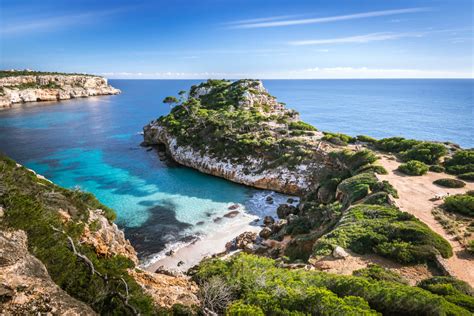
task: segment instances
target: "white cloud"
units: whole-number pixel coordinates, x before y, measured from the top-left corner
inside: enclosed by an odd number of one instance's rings
[[[316,67],[293,71],[288,72],[288,78],[300,78],[323,79],[363,79],[380,78],[384,79],[407,78],[472,78],[473,74],[468,71],[435,70],[413,69],[406,69],[380,68],[358,67]]]
[[[102,11],[90,12],[77,14],[31,19],[26,19],[13,22],[9,22],[1,21],[0,35],[19,35],[24,33],[28,33],[40,31],[50,31],[80,24],[89,24],[100,20],[101,18],[121,12],[125,10],[125,8],[118,8],[114,9]]]
[[[292,41],[288,44],[298,46],[311,45],[323,45],[328,44],[351,43],[366,43],[374,41],[381,41],[390,40],[408,37],[419,37],[423,36],[423,33],[402,33],[382,32],[374,33],[347,37],[324,39],[308,40]]]
[[[255,78],[260,79],[378,79],[413,78],[472,78],[473,74],[468,71],[411,69],[376,68],[362,67],[342,67],[316,67],[297,70],[277,72],[247,73],[223,72],[162,72],[144,73],[138,72],[134,73],[130,72],[107,72],[99,74],[110,78],[121,79],[220,79],[224,78],[229,79]]]
[[[312,24],[333,22],[340,21],[357,19],[375,17],[422,12],[431,10],[428,8],[416,7],[418,8],[410,8],[390,10],[374,11],[352,14],[318,18],[296,19],[281,19],[281,17],[263,18],[267,21],[253,22],[248,22],[236,21],[230,24],[236,24],[230,27],[233,28],[240,29],[263,28],[297,25]]]

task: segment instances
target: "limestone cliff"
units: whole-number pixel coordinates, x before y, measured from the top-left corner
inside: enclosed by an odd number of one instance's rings
[[[76,98],[103,95],[108,95],[119,94],[121,91],[109,85],[106,78],[88,75],[74,75],[62,74],[48,75],[36,74],[34,75],[13,75],[0,78],[0,107],[10,107],[15,103],[42,101],[54,101]]]
[[[263,189],[269,189],[289,194],[303,194],[309,187],[317,186],[327,173],[337,167],[327,153],[332,150],[332,145],[322,140],[323,134],[310,125],[300,121],[298,113],[288,109],[267,92],[261,81],[251,80],[242,80],[234,82],[209,80],[208,82],[192,87],[187,98],[181,100],[181,104],[175,107],[168,116],[162,117],[144,127],[144,145],[164,144],[174,160],[183,165],[194,168],[202,172],[225,178],[235,182]]]

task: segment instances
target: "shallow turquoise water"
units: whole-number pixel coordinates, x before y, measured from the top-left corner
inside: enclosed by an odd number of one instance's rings
[[[71,188],[77,187],[93,193],[104,203],[117,211],[119,224],[143,257],[163,250],[166,245],[217,229],[222,229],[222,225],[213,221],[226,213],[229,205],[240,202],[249,212],[261,215],[271,209],[264,202],[266,193],[248,188],[186,168],[168,166],[159,160],[155,151],[149,151],[139,146],[142,140],[140,132],[145,124],[168,111],[168,107],[160,103],[164,97],[186,89],[198,81],[173,80],[165,81],[141,81],[111,80],[112,84],[124,91],[121,95],[72,100],[56,103],[31,104],[0,112],[0,150],[60,185]],[[264,83],[270,92],[300,112],[303,119],[323,130],[340,131],[354,135],[366,134],[378,137],[400,135],[422,139],[450,140],[465,146],[473,146],[473,80],[291,80],[271,80]]]

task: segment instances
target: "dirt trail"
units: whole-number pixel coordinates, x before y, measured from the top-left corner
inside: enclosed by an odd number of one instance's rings
[[[469,190],[474,190],[474,183],[467,182],[464,188],[458,189],[444,188],[433,184],[433,181],[442,178],[455,178],[444,173],[438,173],[428,172],[428,174],[421,176],[406,176],[396,171],[400,163],[395,160],[391,156],[381,155],[379,163],[387,169],[388,175],[378,175],[379,180],[388,180],[397,190],[400,197],[396,201],[397,206],[402,210],[412,214],[429,226],[429,227],[449,241],[453,249],[454,255],[445,261],[454,276],[469,283],[474,287],[474,257],[468,254],[456,240],[454,240],[453,236],[448,234],[433,216],[431,212],[433,208],[442,204],[442,201],[430,201],[437,194],[454,194],[463,193]]]

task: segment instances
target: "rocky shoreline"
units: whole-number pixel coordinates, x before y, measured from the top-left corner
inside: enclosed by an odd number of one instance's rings
[[[122,92],[108,84],[107,79],[99,76],[57,74],[59,75],[32,75],[10,76],[0,78],[0,108],[8,108],[18,103],[46,101],[55,101],[94,96],[118,94]]]

